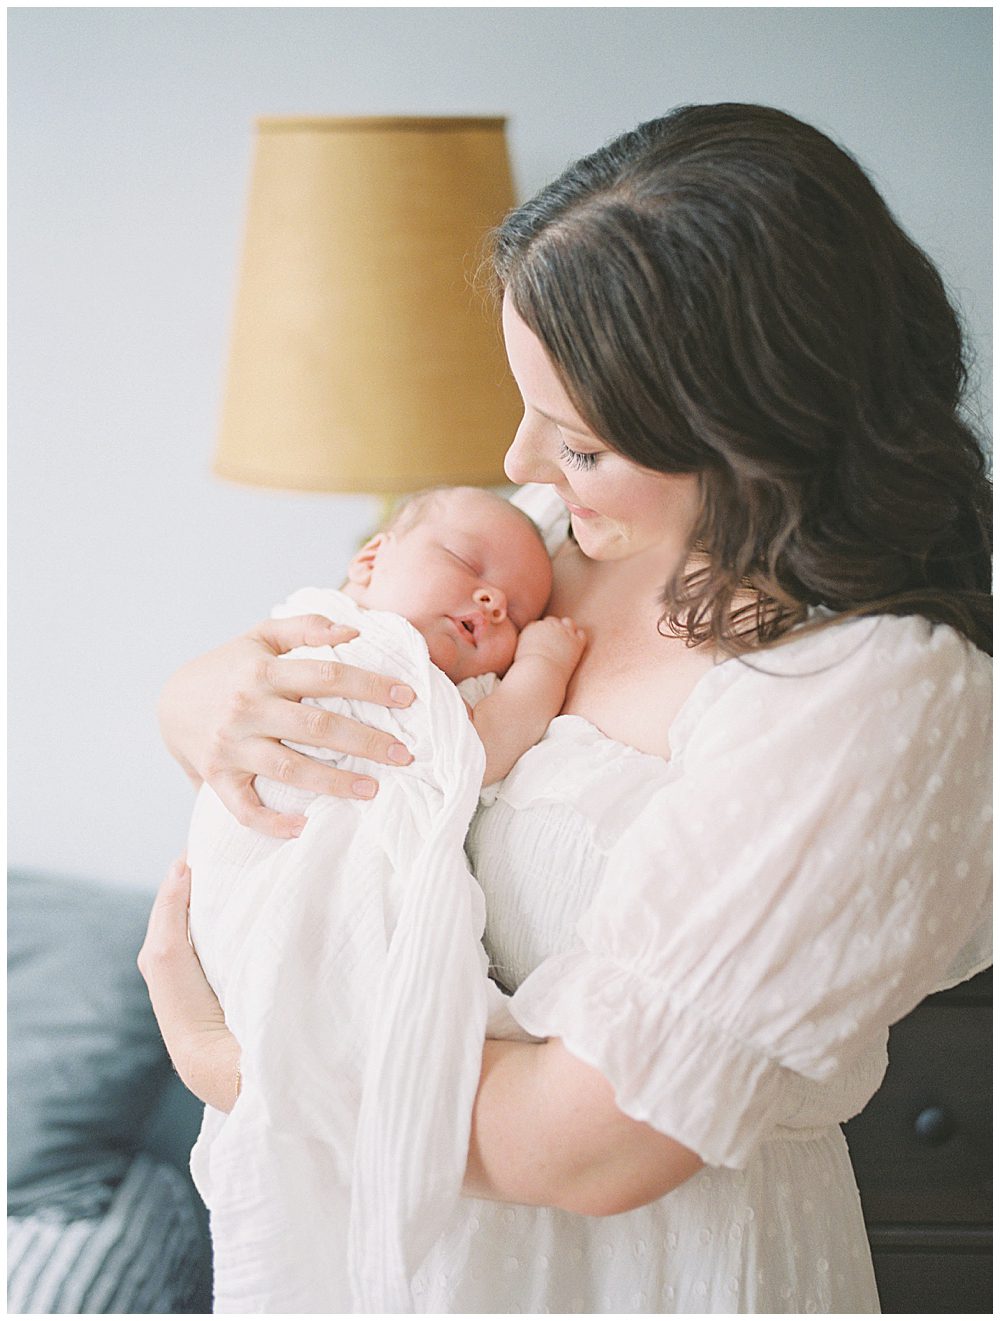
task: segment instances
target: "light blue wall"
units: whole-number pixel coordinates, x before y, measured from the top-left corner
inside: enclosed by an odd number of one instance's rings
[[[152,711],[160,682],[180,661],[246,626],[298,584],[333,580],[374,511],[367,500],[278,495],[227,487],[208,476],[255,119],[256,114],[506,113],[518,187],[527,195],[571,159],[638,121],[684,101],[745,100],[773,103],[813,122],[850,147],[873,174],[907,227],[940,265],[964,309],[982,363],[990,361],[991,15],[989,9],[522,9],[313,9],[9,9],[10,365],[10,847],[12,860],[151,886],[183,842],[190,798],[188,785],[159,746]]]

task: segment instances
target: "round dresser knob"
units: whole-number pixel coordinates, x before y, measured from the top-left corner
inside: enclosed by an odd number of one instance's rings
[[[915,1121],[914,1127],[917,1138],[924,1143],[930,1145],[939,1145],[951,1137],[955,1129],[954,1122],[946,1110],[939,1106],[928,1106],[919,1113]]]

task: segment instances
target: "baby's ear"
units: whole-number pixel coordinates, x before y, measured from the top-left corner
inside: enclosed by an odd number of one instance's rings
[[[378,533],[362,546],[352,559],[348,567],[347,578],[349,582],[361,587],[366,587],[370,580],[380,547],[385,543],[386,533]]]

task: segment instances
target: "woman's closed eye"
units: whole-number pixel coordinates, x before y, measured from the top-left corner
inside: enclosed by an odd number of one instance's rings
[[[560,461],[571,467],[581,471],[592,469],[596,464],[599,456],[598,452],[587,452],[571,449],[564,440],[560,439]]]

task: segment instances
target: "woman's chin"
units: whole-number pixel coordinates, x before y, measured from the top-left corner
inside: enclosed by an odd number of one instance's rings
[[[574,539],[580,550],[589,558],[596,560],[612,560],[626,557],[631,553],[626,539],[622,537],[620,530],[600,516],[583,517],[571,514],[571,523]]]

